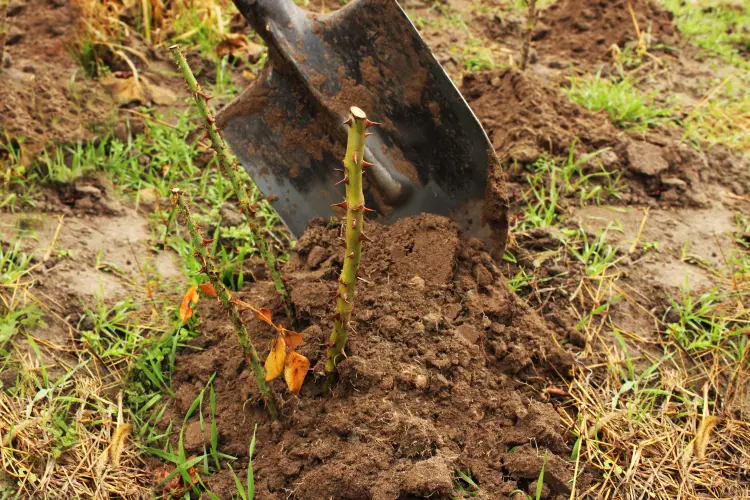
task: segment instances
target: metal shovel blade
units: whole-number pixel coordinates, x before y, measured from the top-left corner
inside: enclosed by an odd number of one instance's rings
[[[273,205],[293,235],[300,236],[312,217],[341,215],[331,205],[343,200],[345,187],[336,183],[342,179],[341,166],[346,144],[345,120],[350,106],[357,106],[382,125],[368,129],[375,134],[367,139],[365,159],[377,165],[366,170],[365,196],[367,205],[376,211],[375,220],[386,223],[425,211],[452,217],[471,235],[494,241],[495,248],[505,245],[507,226],[505,210],[508,201],[493,204],[492,213],[483,212],[489,166],[500,169],[494,151],[479,122],[396,1],[392,0],[359,0],[329,15],[313,15],[298,8],[289,0],[234,0],[235,4],[269,46],[269,60],[258,79],[217,115],[217,121],[233,151],[264,194],[273,196]]]

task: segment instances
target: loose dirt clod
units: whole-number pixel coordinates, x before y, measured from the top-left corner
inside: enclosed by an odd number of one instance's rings
[[[448,499],[456,470],[469,470],[489,499],[513,490],[524,477],[505,471],[502,457],[513,447],[531,442],[563,457],[569,453],[566,435],[554,408],[541,396],[547,380],[568,373],[573,361],[530,309],[508,291],[495,264],[480,241],[461,239],[456,225],[443,217],[425,215],[402,220],[389,227],[369,224],[371,237],[380,244],[364,246],[358,289],[358,313],[349,321],[354,334],[348,344],[348,357],[339,363],[339,382],[332,395],[320,394],[324,378],[308,381],[297,399],[291,398],[280,408],[284,418],[274,425],[246,399],[258,399],[257,389],[221,315],[200,304],[203,337],[196,340],[202,351],[186,350],[178,358],[174,388],[182,400],[189,401],[215,370],[218,427],[223,451],[245,457],[249,428],[259,422],[255,470],[257,498],[272,498],[292,489],[296,498],[403,498],[408,495]],[[307,342],[299,351],[313,360],[313,372],[320,372],[324,360],[317,345],[333,325],[330,296],[335,289],[343,257],[338,244],[339,229],[317,218],[298,242],[297,253],[284,271],[303,323]],[[270,282],[257,282],[241,294],[245,301],[261,304],[269,299]],[[222,498],[229,495],[234,480],[220,474],[208,480],[213,492]],[[259,320],[248,323],[249,333],[263,345],[274,333]],[[571,463],[563,477],[573,476]],[[183,416],[175,406],[172,417]]]

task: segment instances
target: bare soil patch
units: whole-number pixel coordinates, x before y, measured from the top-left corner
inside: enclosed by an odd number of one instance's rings
[[[563,0],[542,11],[539,22],[533,35],[540,58],[550,57],[564,63],[570,59],[585,64],[594,64],[605,58],[613,45],[622,49],[626,43],[637,38],[635,34],[634,17],[641,30],[653,39],[653,43],[664,42],[670,43],[675,41],[677,37],[671,13],[662,10],[647,0],[609,0],[597,1]],[[629,3],[632,7],[632,15],[629,7]]]
[[[571,369],[573,360],[539,318],[505,287],[500,270],[478,240],[463,240],[454,224],[444,218],[426,215],[399,221],[391,227],[369,226],[370,237],[379,243],[365,246],[347,360],[340,364],[341,380],[332,395],[321,394],[322,378],[309,379],[299,397],[286,400],[281,421],[271,424],[261,408],[256,385],[249,374],[232,331],[214,303],[200,305],[202,336],[194,341],[198,351],[188,349],[178,358],[172,416],[181,418],[214,371],[221,449],[246,460],[248,439],[254,424],[259,424],[254,468],[258,498],[358,498],[451,498],[455,471],[468,471],[488,498],[497,498],[519,487],[524,489],[539,473],[545,452],[554,458],[545,476],[550,499],[569,492],[573,466],[563,458],[569,454],[569,441],[555,408],[543,389]],[[332,327],[332,297],[341,263],[337,229],[317,219],[302,237],[286,272],[294,301],[306,325],[302,353],[314,360],[313,372],[322,371],[321,349]],[[241,293],[243,299],[259,306],[269,306],[273,285],[258,281]],[[231,476],[222,472],[208,481],[212,491],[223,498],[234,488]],[[272,331],[254,318],[247,326],[258,345],[270,344]],[[191,452],[202,450],[203,440],[199,432],[186,442]],[[513,449],[531,444],[536,447],[516,454]]]

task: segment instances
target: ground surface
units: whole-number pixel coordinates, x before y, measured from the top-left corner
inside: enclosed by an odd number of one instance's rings
[[[403,6],[479,118],[505,166],[513,211],[509,245],[503,262],[494,262],[477,241],[465,240],[446,219],[424,215],[368,231],[378,244],[366,246],[348,353],[334,395],[322,395],[321,350],[332,326],[332,297],[341,263],[337,226],[317,220],[295,245],[284,268],[305,336],[301,350],[314,364],[298,399],[273,382],[283,401],[281,421],[271,424],[226,317],[212,300],[203,300],[185,326],[175,315],[182,295],[199,274],[183,226],[170,217],[169,192],[174,186],[190,192],[200,224],[212,235],[224,282],[246,301],[281,312],[228,185],[219,175],[164,48],[176,40],[186,46],[192,68],[220,106],[255,77],[265,57],[263,48],[229,5],[201,2],[152,7],[146,31],[140,6],[109,1],[107,17],[88,2],[13,0],[6,9],[8,32],[2,66],[0,161],[0,402],[1,490],[22,497],[89,498],[169,496],[240,498],[234,472],[245,485],[252,428],[258,424],[253,460],[257,498],[641,498],[747,497],[750,474],[748,277],[750,273],[750,115],[747,7],[740,2],[541,1],[527,70],[518,69],[526,20],[522,2],[406,1]],[[261,204],[260,217],[279,255],[290,249],[268,204]],[[264,358],[272,336],[270,326],[248,318],[248,328]],[[304,2],[314,12],[327,12],[335,1]],[[185,477],[156,484],[175,469]]]

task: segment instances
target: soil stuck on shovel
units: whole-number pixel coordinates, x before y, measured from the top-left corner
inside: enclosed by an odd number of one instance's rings
[[[256,498],[352,499],[451,498],[459,470],[473,478],[485,498],[498,498],[516,489],[533,491],[546,456],[544,499],[568,494],[573,474],[568,437],[554,405],[543,400],[549,382],[570,371],[573,361],[536,314],[508,290],[495,263],[478,240],[463,240],[456,225],[444,217],[424,215],[405,219],[389,227],[368,224],[368,235],[375,241],[364,249],[346,361],[339,365],[340,379],[332,394],[322,394],[323,377],[310,376],[298,398],[287,396],[278,380],[275,387],[285,398],[280,421],[271,424],[259,401],[258,390],[220,306],[206,299],[199,307],[202,335],[178,357],[174,382],[175,397],[170,416],[181,418],[214,372],[220,451],[242,458],[234,465],[246,464],[248,447],[254,424],[259,424],[254,462]],[[313,361],[312,372],[321,372],[323,347],[332,327],[332,295],[342,263],[338,226],[315,218],[299,242],[286,271],[293,300],[303,320],[305,340],[299,351]],[[273,284],[257,280],[238,293],[242,299],[262,308],[274,303]],[[262,322],[248,316],[247,327],[265,357],[274,332]],[[201,453],[204,441],[196,413],[185,427],[187,452]],[[235,486],[229,471],[207,478],[209,488],[221,498],[229,498]],[[210,418],[205,403],[204,418]]]

